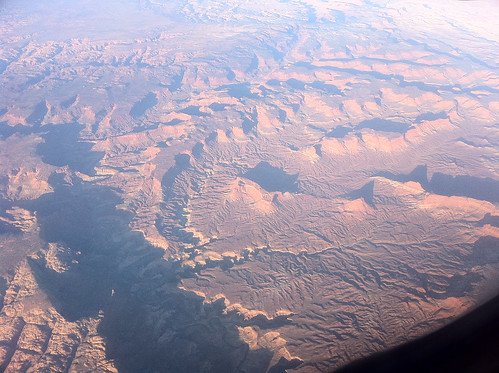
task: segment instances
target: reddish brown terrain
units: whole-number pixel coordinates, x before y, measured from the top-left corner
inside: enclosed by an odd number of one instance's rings
[[[496,22],[499,9],[495,2],[364,0],[340,1],[107,1],[84,0],[70,6],[61,0],[34,3],[6,1],[0,7],[0,315],[0,372],[325,372],[372,353],[410,341],[448,323],[499,291],[499,34]]]

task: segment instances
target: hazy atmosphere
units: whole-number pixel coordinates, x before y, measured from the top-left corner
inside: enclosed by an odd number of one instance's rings
[[[64,1],[0,0],[0,372],[28,372],[315,373],[332,371],[362,357],[406,343],[442,327],[499,293],[499,5],[497,1],[417,0],[219,0],[100,0]]]

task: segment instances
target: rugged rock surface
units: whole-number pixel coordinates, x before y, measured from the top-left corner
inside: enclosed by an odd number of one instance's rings
[[[236,4],[207,1],[82,1],[69,8],[60,0],[35,4],[2,4],[0,79],[0,369],[9,372],[155,371],[176,372],[325,372],[358,358],[404,343],[450,322],[499,290],[499,204],[498,133],[499,109],[498,36],[493,4],[449,1],[436,4],[418,1],[241,1]]]

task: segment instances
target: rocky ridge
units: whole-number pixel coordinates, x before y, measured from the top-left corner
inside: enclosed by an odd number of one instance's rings
[[[35,20],[21,19],[22,7],[7,12],[1,51],[0,164],[0,271],[1,314],[0,369],[7,371],[94,371],[319,372],[340,366],[354,359],[411,340],[455,318],[497,290],[499,234],[497,147],[499,143],[499,79],[490,45],[498,42],[485,15],[480,28],[462,15],[483,12],[472,3],[459,2],[438,16],[439,4],[412,2],[402,11],[395,2],[323,3],[305,0],[271,5],[244,1],[239,7],[201,2],[135,2],[119,8],[121,17],[134,15],[129,30],[109,34],[90,30],[82,35],[82,23],[103,18],[115,25],[108,6],[89,1],[92,17],[84,19],[78,6],[63,25],[67,36],[38,31],[27,38]],[[428,30],[408,21],[408,15],[434,20],[440,26]],[[51,20],[56,1],[32,9]],[[463,46],[455,35],[466,35],[470,42]],[[367,10],[359,16],[358,5]]]

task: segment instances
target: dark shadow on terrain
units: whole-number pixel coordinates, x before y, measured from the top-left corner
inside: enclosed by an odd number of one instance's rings
[[[178,290],[171,285],[166,284],[157,276],[159,281],[141,285],[142,294],[117,291],[106,311],[110,314],[104,319],[101,330],[106,335],[112,334],[117,337],[107,346],[109,356],[120,356],[119,367],[121,372],[208,372],[216,373],[243,372],[265,372],[273,354],[267,350],[249,350],[248,345],[239,340],[237,329],[227,316],[223,316],[223,306],[220,302],[208,305],[203,304],[203,299],[196,294]]]
[[[232,105],[217,103],[216,102],[211,104],[210,103],[209,108],[212,110],[216,112],[221,111],[223,111],[228,107]]]
[[[460,137],[455,140],[462,142],[467,145],[477,148],[485,148],[489,146],[485,145],[482,145],[464,138],[462,137]]]
[[[343,126],[339,126],[337,127],[336,127],[327,133],[326,132],[326,137],[337,138],[342,138],[352,131],[352,129],[348,127]]]
[[[415,341],[393,349],[350,364],[345,367],[335,371],[335,373],[418,373],[422,372],[433,373],[451,372],[482,373],[494,373],[499,372],[499,295],[488,302],[443,328]]]
[[[491,263],[499,263],[499,238],[491,236],[485,236],[478,239],[473,245],[471,253],[465,257],[465,262],[470,268],[477,265],[485,265]]]
[[[259,66],[258,57],[254,54],[250,64],[248,68],[246,69],[245,73],[250,73],[258,69]]]
[[[137,133],[145,131],[152,130],[159,128],[161,126],[174,126],[178,124],[183,122],[183,120],[177,119],[172,119],[171,121],[165,122],[156,122],[151,124],[135,126],[132,131],[133,132]]]
[[[33,133],[33,128],[29,127],[19,124],[12,126],[8,125],[8,122],[4,121],[0,123],[0,138],[5,139],[13,135],[18,133],[21,134],[28,134]]]
[[[484,90],[491,93],[499,93],[499,90],[486,86],[478,86],[467,88],[461,86],[457,84],[455,85],[446,85],[430,84],[419,81],[406,81],[404,76],[396,74],[386,74],[374,71],[367,71],[348,68],[343,68],[331,66],[316,66],[309,62],[302,61],[295,63],[295,66],[307,68],[311,70],[327,70],[341,72],[359,76],[366,75],[380,80],[389,81],[394,80],[397,85],[403,88],[408,87],[417,87],[419,90],[431,92],[438,94],[438,91],[454,92],[456,88],[465,93],[470,93],[475,90]],[[352,59],[345,59],[346,62]],[[466,56],[471,59],[470,55]],[[453,58],[457,58],[454,55]]]
[[[491,69],[495,69],[496,67],[495,65],[493,66],[469,54],[460,53],[459,55],[452,54],[439,48],[432,47],[426,43],[412,39],[405,39],[404,41],[413,46],[421,47],[425,50],[429,52],[433,53],[437,55],[442,55],[447,57],[451,60],[459,60],[460,63],[466,58],[481,65]],[[399,42],[399,40],[396,41]]]
[[[283,192],[297,193],[299,191],[297,182],[298,174],[293,175],[287,174],[283,169],[272,166],[266,162],[260,162],[260,163],[243,174],[241,176],[253,181],[260,185],[264,189],[269,192],[274,192],[278,191]]]
[[[281,86],[281,81],[277,79],[271,79],[266,82],[267,85],[277,87]]]
[[[285,122],[287,118],[287,114],[285,110],[278,108],[277,107],[278,111],[278,117],[279,121],[283,123]]]
[[[206,140],[205,140],[207,144],[214,142],[218,137],[218,133],[215,131],[213,131],[213,132],[209,134],[206,138]]]
[[[404,182],[413,181],[420,183],[424,189],[428,189],[427,166],[425,165],[419,165],[412,171],[408,174],[395,174],[386,171],[380,172],[373,176],[379,176],[384,177],[388,179],[400,182]]]
[[[302,81],[293,78],[286,80],[287,85],[288,85],[292,88],[298,90],[304,90],[305,88],[305,83]]]
[[[495,227],[499,227],[499,216],[495,215],[491,215],[490,213],[487,213],[484,217],[478,224],[478,226],[483,226],[487,224],[488,224]]]
[[[297,367],[302,364],[302,361],[298,359],[293,359],[289,361],[282,357],[281,357],[277,364],[270,368],[267,373],[286,373],[288,368],[289,369],[293,369]]]
[[[0,122],[0,134],[2,138],[7,138],[14,134],[20,134],[27,135],[35,133],[39,134],[45,141],[38,144],[36,151],[45,163],[59,167],[64,166],[68,166],[73,169],[89,175],[95,174],[94,168],[103,156],[105,152],[99,152],[91,151],[93,143],[79,140],[79,134],[84,127],[76,123],[70,123],[57,125],[49,124],[41,126],[41,118],[34,114],[35,119],[31,127],[24,126],[19,124],[13,127],[9,126],[4,122]],[[35,109],[34,113],[39,110]]]
[[[323,92],[329,95],[335,95],[344,96],[344,95],[339,88],[332,84],[326,83],[322,81],[316,81],[309,83],[293,78],[292,78],[285,81],[286,85],[293,89],[298,90],[304,90],[308,87],[311,87],[315,89]],[[282,86],[282,82],[276,79],[271,79],[265,83],[270,86],[277,87]]]
[[[79,96],[75,95],[66,100],[61,102],[61,108],[66,109],[68,108],[76,102],[76,100],[78,97]]]
[[[175,92],[177,91],[182,87],[182,83],[185,73],[185,68],[182,68],[181,72],[173,78],[171,84],[166,86],[168,87],[168,88],[171,92]]]
[[[375,119],[366,120],[359,123],[356,127],[356,129],[362,129],[367,128],[372,129],[378,131],[399,133],[403,134],[407,132],[412,126],[406,123],[392,121],[381,118],[373,118]]]
[[[267,349],[250,350],[247,344],[240,340],[237,325],[256,325],[262,328],[287,321],[278,319],[273,320],[261,319],[248,320],[234,312],[226,314],[223,300],[206,305],[203,298],[193,293],[181,290],[177,286],[180,278],[187,276],[176,262],[162,260],[163,250],[149,245],[140,233],[132,232],[128,226],[132,215],[115,207],[122,202],[109,188],[95,186],[74,179],[70,182],[65,181],[64,175],[54,174],[50,181],[55,191],[35,200],[24,202],[21,206],[36,212],[42,238],[49,242],[56,242],[66,250],[58,258],[66,264],[66,270],[59,272],[53,270],[43,253],[29,261],[38,282],[61,315],[70,321],[97,316],[102,309],[104,316],[99,331],[106,339],[107,357],[114,360],[120,372],[213,372],[266,372],[273,354]],[[178,168],[186,167],[189,161],[186,157],[178,157]]]
[[[204,147],[203,143],[199,142],[198,142],[193,146],[192,151],[194,158],[200,158],[201,156],[204,152]]]
[[[420,123],[423,121],[432,121],[440,119],[447,119],[448,117],[447,113],[444,111],[440,111],[442,112],[435,113],[429,112],[418,115],[415,120],[416,123]]]
[[[45,71],[38,75],[31,77],[25,82],[26,86],[33,85],[35,85],[42,81],[47,77],[49,76],[50,72],[47,70],[45,70]]]
[[[7,60],[1,59],[0,60],[0,74],[4,72],[9,64]],[[4,1],[2,1],[1,3],[0,1],[0,6],[3,5]]]
[[[6,279],[4,277],[0,277],[0,309],[2,309],[4,305],[4,298],[8,287],[8,283]]]
[[[385,132],[390,132],[404,134],[413,127],[412,125],[405,123],[388,120],[381,118],[376,118],[368,120],[364,120],[354,127],[338,126],[334,128],[325,134],[326,137],[335,138],[343,138],[350,133],[354,132],[356,130],[360,130],[366,128],[372,129],[376,131]],[[324,129],[311,125],[308,126],[319,130],[324,133]]]
[[[262,85],[259,85],[258,88],[260,90],[261,94],[264,98],[268,96],[270,94],[274,93],[274,91]]]
[[[62,315],[67,319],[73,321],[83,317],[96,316],[99,310],[103,307],[111,292],[113,268],[116,264],[115,252],[119,249],[111,236],[120,232],[126,232],[126,224],[129,219],[128,214],[123,211],[116,210],[116,205],[122,201],[110,189],[83,184],[78,182],[73,185],[67,185],[57,173],[50,180],[55,192],[43,195],[36,200],[23,203],[22,207],[35,211],[40,228],[40,237],[47,242],[58,242],[71,249],[77,262],[71,264],[69,271],[59,273],[47,268],[44,260],[31,260],[30,263],[42,287],[48,285],[45,290]],[[128,241],[133,238],[129,234]]]
[[[326,137],[337,138],[343,138],[350,133],[355,132],[353,131],[368,128],[376,131],[397,133],[404,134],[410,129],[414,128],[411,124],[378,118],[374,118],[369,120],[364,120],[354,127],[338,126],[326,133]],[[415,123],[420,123],[425,120],[433,120],[447,118],[447,115],[444,111],[439,113],[424,113],[415,118]],[[311,127],[323,131],[321,128],[309,125]]]
[[[494,203],[499,201],[499,181],[491,178],[482,178],[465,175],[460,175],[454,176],[436,172],[428,182],[427,173],[427,166],[419,165],[410,174],[395,174],[388,172],[381,172],[375,175],[384,177],[393,180],[401,182],[414,181],[419,182],[426,191],[437,194],[447,196],[460,196],[488,201]]]
[[[241,113],[241,114],[243,118],[242,127],[244,134],[248,134],[257,126],[258,122],[258,114],[256,110],[256,109],[251,112],[249,116],[245,114]]]
[[[168,170],[164,175],[161,182],[163,194],[163,201],[162,208],[167,210],[168,218],[164,219],[157,219],[156,226],[159,232],[170,239],[175,238],[182,242],[195,245],[200,241],[192,232],[188,232],[184,228],[187,222],[187,216],[184,211],[188,200],[188,196],[183,194],[175,188],[175,184],[181,176],[182,173],[191,167],[191,156],[187,154],[182,153],[175,156],[175,165]]]
[[[375,207],[374,202],[374,181],[370,181],[358,190],[355,190],[346,195],[346,197],[352,200],[363,198],[366,203],[372,207]]]
[[[134,119],[136,119],[141,116],[144,115],[147,110],[155,106],[158,102],[156,94],[152,92],[150,92],[141,100],[135,103],[131,109],[129,113]]]
[[[174,196],[172,189],[173,184],[177,176],[183,171],[190,167],[190,161],[191,157],[187,154],[182,153],[175,156],[175,165],[167,171],[164,175],[162,179],[162,185],[164,193],[164,199],[168,199]]]
[[[26,122],[29,124],[34,125],[40,125],[41,123],[48,111],[45,101],[43,101],[38,104],[35,107],[32,113],[26,118]]]
[[[446,284],[435,284],[437,283],[430,284],[425,288],[426,294],[432,298],[437,299],[446,299],[450,297],[462,297],[473,290],[475,284],[479,283],[482,279],[481,275],[471,271],[469,271],[463,275],[457,274],[451,277],[446,280]]]
[[[323,154],[322,149],[322,144],[317,144],[315,146],[314,144],[314,148],[316,153],[319,157],[322,157]]]
[[[221,91],[225,90],[229,96],[240,99],[243,98],[253,98],[257,97],[257,95],[251,92],[249,83],[236,83],[234,84],[224,85],[217,88],[214,90]]]
[[[99,127],[100,122],[104,119],[107,114],[107,111],[103,109],[98,112],[97,112],[95,116],[95,120],[93,124],[92,125],[92,132],[95,133],[96,133]]]
[[[200,106],[196,106],[192,105],[180,110],[181,113],[189,114],[187,115],[203,117],[210,116],[207,113],[200,111]]]
[[[227,79],[231,81],[235,80],[235,74],[233,70],[229,68],[226,68],[225,70],[227,74],[226,75]]]
[[[344,95],[339,88],[334,85],[322,82],[323,81],[315,81],[310,85],[314,88],[322,91],[330,95],[337,95],[344,96]]]
[[[46,133],[42,135],[45,141],[37,146],[37,152],[45,163],[56,166],[68,166],[73,169],[89,175],[94,173],[94,167],[100,160],[103,156],[105,152],[98,152],[90,151],[94,143],[79,141],[79,134],[83,127],[78,124],[65,124],[63,125],[46,125],[41,128]]]
[[[21,233],[21,230],[10,224],[3,221],[0,221],[0,235],[5,234],[14,234]],[[1,214],[0,217],[2,216]]]
[[[499,202],[499,181],[489,178],[481,178],[465,175],[457,175],[455,177],[441,173],[435,173],[430,182],[430,191],[437,194],[448,196],[462,196],[493,202]]]

